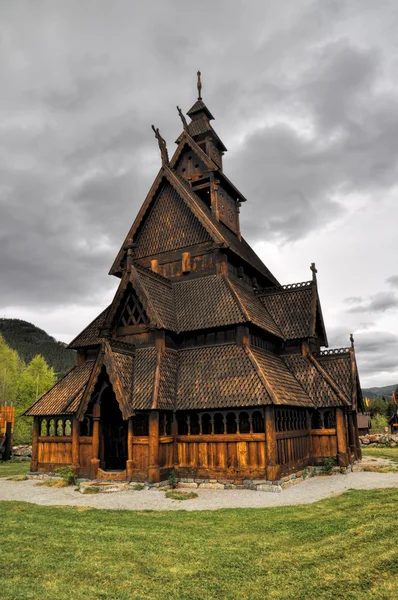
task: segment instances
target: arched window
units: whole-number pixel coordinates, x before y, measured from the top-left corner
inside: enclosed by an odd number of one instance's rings
[[[265,429],[264,422],[264,417],[261,411],[254,411],[252,415],[252,427],[253,433],[264,433]]]
[[[311,425],[312,429],[321,429],[322,427],[322,421],[320,413],[318,410],[314,410],[311,416]]]
[[[250,422],[248,413],[245,411],[239,413],[239,432],[242,434],[246,434],[250,433]]]
[[[199,435],[200,431],[199,422],[199,415],[196,413],[191,413],[190,416],[190,434],[193,435]]]
[[[149,432],[149,418],[148,414],[144,413],[137,413],[133,418],[133,435],[138,436],[148,436]]]
[[[204,435],[208,435],[212,433],[211,422],[211,418],[210,414],[206,413],[205,412],[202,416],[202,434]]]
[[[227,434],[233,434],[237,433],[237,423],[236,414],[232,412],[228,413],[226,418],[227,424]]]
[[[40,426],[40,435],[42,436],[46,436],[47,434],[47,427],[48,423],[47,419],[41,419]]]
[[[223,415],[220,413],[216,413],[214,416],[214,433],[217,434],[224,434],[224,422]]]
[[[334,411],[325,411],[324,414],[324,427],[327,429],[333,429],[336,427]]]
[[[188,433],[187,417],[186,414],[182,413],[177,415],[177,419],[178,435],[187,435]]]

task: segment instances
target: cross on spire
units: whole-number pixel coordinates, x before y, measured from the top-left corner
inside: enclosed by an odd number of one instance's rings
[[[202,88],[201,77],[201,72],[199,71],[197,71],[197,84],[198,96],[198,100],[202,100],[201,93]]]
[[[315,266],[315,263],[311,263],[310,270],[311,268],[313,281],[316,281],[316,275],[318,271],[317,270]]]

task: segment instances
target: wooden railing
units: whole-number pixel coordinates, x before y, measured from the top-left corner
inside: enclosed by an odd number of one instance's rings
[[[310,446],[310,435],[309,430],[303,430],[299,431],[292,431],[280,432],[276,434],[277,444],[277,448],[278,464],[282,466],[287,465],[295,465],[309,458]]]
[[[313,458],[323,458],[337,455],[337,446],[336,429],[312,429],[311,432],[311,439],[312,451],[311,453]]]

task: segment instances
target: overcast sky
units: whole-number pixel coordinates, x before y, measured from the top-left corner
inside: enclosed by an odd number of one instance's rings
[[[362,386],[398,383],[398,46],[398,2],[378,0],[190,1],[57,0],[41,1],[0,0],[0,315],[29,320],[60,340],[69,341],[111,301],[118,281],[106,274],[159,168],[160,157],[150,124],[154,123],[167,140],[170,152],[182,128],[175,106],[188,110],[196,98],[196,70],[202,69],[203,98],[215,117],[214,127],[229,150],[224,159],[224,170],[249,200],[241,209],[242,232],[282,284],[310,279],[310,263],[316,261],[323,312],[331,346],[347,346],[350,332],[354,332]]]

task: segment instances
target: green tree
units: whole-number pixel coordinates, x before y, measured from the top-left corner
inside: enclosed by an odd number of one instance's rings
[[[17,399],[19,377],[24,365],[20,359],[16,351],[11,349],[6,343],[2,335],[0,333],[0,403],[15,404]]]
[[[37,354],[23,370],[19,379],[18,396],[16,407],[14,434],[14,444],[31,443],[32,427],[31,418],[23,417],[22,414],[32,403],[56,383],[56,376],[52,367],[49,367],[43,356]]]
[[[385,416],[387,415],[388,404],[384,398],[373,398],[375,399],[371,399],[369,407],[371,414],[375,415],[377,414]]]

